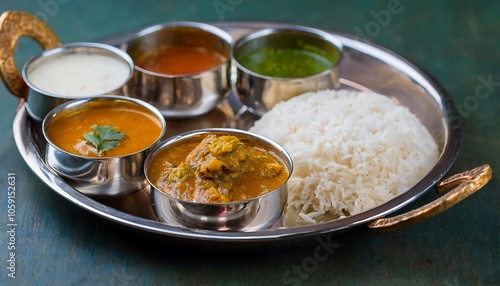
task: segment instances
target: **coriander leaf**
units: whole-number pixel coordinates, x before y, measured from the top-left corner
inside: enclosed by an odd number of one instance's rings
[[[102,150],[105,151],[112,149],[119,145],[120,144],[116,141],[107,141],[102,144]]]
[[[100,142],[99,138],[93,133],[95,132],[91,132],[84,134],[84,139],[91,143],[93,145],[97,148],[98,145],[99,147]]]
[[[110,126],[102,126],[94,125],[91,127],[93,131],[84,134],[84,139],[96,147],[97,153],[101,154],[105,151],[112,149],[119,145],[119,141],[115,141],[124,138],[125,135],[114,128]]]
[[[110,126],[102,126],[102,127],[93,125],[95,126],[93,128],[94,132],[98,132],[101,136],[101,140],[103,141],[108,140],[118,140],[123,138],[124,136],[124,134],[122,133]]]

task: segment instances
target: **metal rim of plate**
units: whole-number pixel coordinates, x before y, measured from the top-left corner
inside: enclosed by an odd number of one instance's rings
[[[31,131],[27,111],[23,107],[18,111],[13,123],[14,137],[19,151],[28,165],[37,176],[55,192],[76,205],[96,215],[129,228],[166,237],[187,239],[208,242],[240,243],[251,242],[252,244],[305,238],[342,231],[356,226],[364,224],[394,212],[412,202],[434,186],[446,173],[452,165],[458,155],[462,139],[462,125],[461,118],[451,98],[435,80],[421,69],[399,55],[387,49],[348,34],[332,33],[340,39],[346,49],[354,50],[387,63],[418,84],[429,94],[432,99],[441,105],[444,123],[447,127],[447,143],[435,167],[420,181],[416,185],[400,195],[381,205],[367,211],[341,219],[313,225],[284,228],[275,228],[246,232],[222,232],[192,229],[168,225],[160,222],[138,217],[115,209],[100,203],[82,194],[52,172],[45,164],[32,140],[43,140],[43,138],[30,138]],[[263,28],[282,25],[282,23],[254,22],[218,22],[213,24],[235,35],[242,35]],[[131,37],[133,32],[105,39],[103,42],[113,45],[119,45]]]

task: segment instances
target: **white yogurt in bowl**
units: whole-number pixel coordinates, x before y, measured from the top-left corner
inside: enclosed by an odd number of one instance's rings
[[[29,88],[26,107],[28,112],[33,119],[40,121],[56,106],[73,99],[106,95],[118,95],[123,94],[123,88],[133,75],[134,69],[134,63],[128,54],[115,47],[98,43],[86,43],[81,42],[68,44],[46,51],[27,62],[24,66],[22,72],[23,79]]]
[[[28,80],[36,87],[46,92],[57,95],[68,97],[78,97],[98,95],[103,94],[116,89],[124,84],[130,76],[130,67],[122,60],[108,55],[89,53],[72,53],[74,52],[55,55],[37,65],[31,69],[28,75]]]

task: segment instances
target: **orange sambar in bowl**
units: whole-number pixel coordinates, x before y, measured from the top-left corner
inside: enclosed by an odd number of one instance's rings
[[[89,101],[83,107],[75,110],[69,109],[59,113],[52,119],[47,127],[47,138],[58,148],[71,154],[88,157],[120,157],[141,151],[153,145],[162,136],[162,122],[145,107],[125,100],[117,100],[115,101]],[[103,143],[104,147],[99,150],[96,146],[95,141]]]
[[[227,58],[221,54],[213,50],[204,47],[190,46],[184,46],[164,45],[157,48],[141,57],[135,64],[139,67],[149,71],[161,74],[173,75],[194,74],[209,70],[216,67],[227,60]]]

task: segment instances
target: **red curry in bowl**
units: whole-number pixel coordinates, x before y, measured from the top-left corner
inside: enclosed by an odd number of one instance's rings
[[[136,61],[136,65],[146,70],[161,74],[175,75],[192,74],[203,72],[218,66],[227,60],[227,57],[217,51],[200,46],[182,46],[167,45],[163,46],[160,46],[142,56]]]

